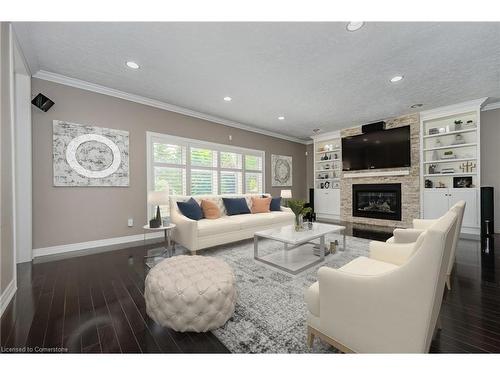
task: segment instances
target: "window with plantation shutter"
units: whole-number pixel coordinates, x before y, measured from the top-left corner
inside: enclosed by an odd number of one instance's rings
[[[191,180],[190,184],[191,188],[190,195],[202,195],[217,194],[217,172],[215,171],[207,170],[191,169]]]
[[[234,171],[220,171],[220,194],[241,194],[243,190],[242,185],[242,173]]]
[[[165,190],[168,186],[170,195],[199,195],[222,194],[264,193],[264,165],[265,155],[263,151],[242,148],[200,141],[155,133],[147,132],[148,147],[148,191],[155,190]],[[169,216],[169,205],[161,207],[162,216]],[[154,207],[148,207],[148,216],[153,212]]]
[[[260,193],[263,191],[262,186],[262,173],[247,172],[245,175],[245,181],[246,179],[245,188],[246,193]]]
[[[245,155],[245,169],[255,171],[262,171],[262,157],[253,155]]]
[[[220,159],[221,163],[220,167],[222,168],[231,169],[242,169],[242,154],[231,152],[220,152]]]
[[[217,167],[217,152],[212,150],[190,147],[191,159],[191,165],[199,167]]]

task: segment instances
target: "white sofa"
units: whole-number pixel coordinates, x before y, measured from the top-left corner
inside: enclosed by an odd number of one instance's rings
[[[239,195],[218,195],[192,196],[200,204],[202,199],[207,199],[215,202],[218,206],[221,212],[221,217],[217,219],[202,219],[198,221],[192,220],[183,215],[178,208],[177,201],[187,201],[191,196],[170,196],[170,219],[172,223],[176,224],[176,228],[174,232],[174,240],[195,254],[198,250],[214,246],[250,238],[252,238],[255,232],[274,227],[280,227],[294,223],[294,214],[289,208],[281,207],[281,211],[272,211],[268,213],[246,214],[228,216],[222,198],[223,197],[234,198],[241,197],[245,198],[251,211],[251,197],[262,197],[262,194],[243,194]]]
[[[308,309],[308,342],[310,346],[316,336],[344,352],[379,353],[421,353],[428,352],[439,315],[445,284],[445,274],[452,246],[457,216],[454,212],[448,212],[431,227],[420,235],[416,243],[404,244],[390,244],[376,241],[370,242],[370,258],[360,257],[338,269],[321,267],[318,272],[318,281],[307,290],[305,296]]]
[[[409,243],[414,242],[421,233],[436,223],[438,219],[429,220],[427,219],[413,219],[413,228],[405,229],[394,229],[393,236],[386,241],[389,243]],[[457,215],[457,224],[455,228],[453,244],[451,251],[451,253],[447,267],[446,278],[446,285],[449,291],[451,288],[451,274],[455,261],[456,249],[459,241],[464,213],[465,212],[466,202],[462,200],[458,202],[449,209]]]

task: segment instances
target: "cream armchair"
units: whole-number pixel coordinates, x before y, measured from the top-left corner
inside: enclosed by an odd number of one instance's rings
[[[409,243],[414,242],[419,235],[425,230],[429,228],[436,223],[438,219],[431,220],[425,219],[413,219],[413,228],[407,229],[395,229],[392,237],[386,241],[389,243]],[[446,273],[446,285],[449,291],[451,288],[451,274],[455,261],[456,250],[459,240],[462,224],[464,214],[466,205],[465,201],[459,201],[449,209],[457,215],[457,224],[455,229],[452,249]]]
[[[389,244],[373,241],[370,246],[370,258],[362,257],[356,259],[339,269],[321,267],[318,272],[318,282],[314,283],[306,292],[306,301],[309,312],[307,320],[308,330],[308,344],[312,345],[313,338],[318,337],[344,352],[381,353],[428,353],[439,314],[444,289],[446,265],[449,259],[457,215],[453,212],[449,212],[422,234],[414,244]],[[407,259],[401,255],[402,250],[407,254]]]

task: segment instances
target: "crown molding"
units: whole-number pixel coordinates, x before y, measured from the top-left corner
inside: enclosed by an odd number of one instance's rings
[[[310,137],[313,141],[310,142],[316,141],[318,141],[327,140],[333,138],[340,138],[341,134],[341,130],[334,130],[336,131],[331,131],[314,135]]]
[[[278,133],[258,128],[248,125],[207,114],[153,99],[129,93],[104,86],[73,78],[59,74],[43,70],[39,70],[32,76],[35,78],[52,82],[77,88],[118,98],[157,108],[172,112],[220,124],[231,127],[256,133],[290,141],[302,144],[307,144],[308,140],[285,135]]]
[[[491,103],[484,106],[481,110],[483,111],[487,111],[496,109],[500,109],[500,101],[492,103]]]

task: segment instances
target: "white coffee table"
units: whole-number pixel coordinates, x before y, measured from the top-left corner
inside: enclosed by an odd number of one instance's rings
[[[313,223],[312,229],[300,231],[295,231],[294,225],[290,225],[279,228],[273,228],[254,233],[254,259],[277,268],[293,274],[298,274],[304,270],[324,261],[326,249],[325,236],[330,233],[340,233],[343,237],[343,250],[345,250],[345,227],[337,225],[320,223]],[[258,252],[259,238],[265,238],[284,243],[284,251],[260,256]],[[320,256],[314,255],[313,246],[306,245],[318,245],[312,241],[319,238]]]

